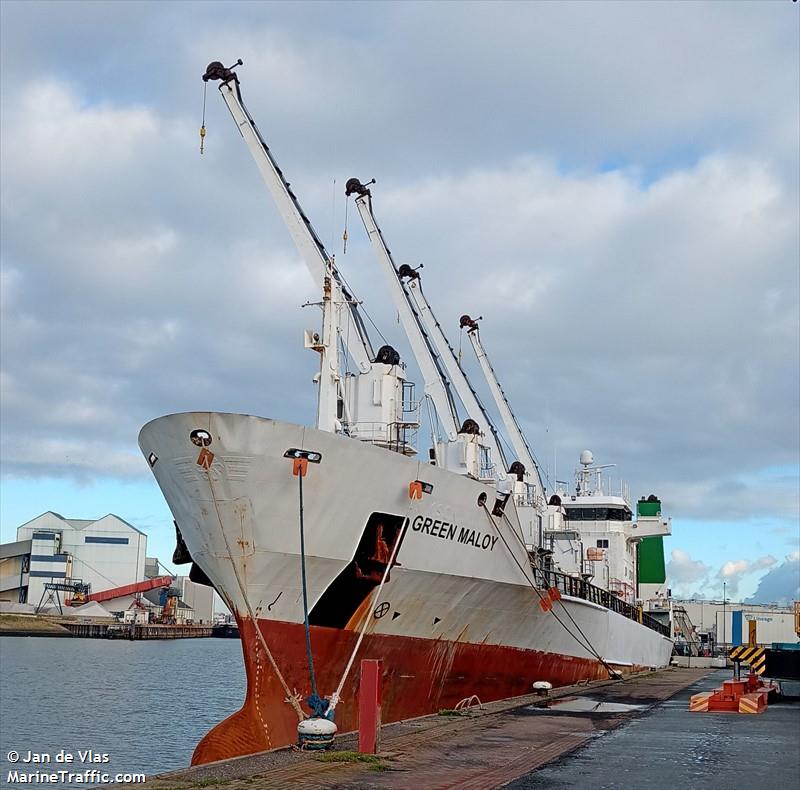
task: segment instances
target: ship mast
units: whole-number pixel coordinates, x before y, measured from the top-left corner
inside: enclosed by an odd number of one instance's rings
[[[338,426],[338,404],[340,399],[345,402],[341,392],[341,381],[336,344],[336,339],[339,326],[339,310],[341,306],[341,291],[330,270],[323,280],[322,323],[322,335],[320,344],[312,347],[320,353],[320,377],[318,385],[318,400],[316,428],[334,433]]]

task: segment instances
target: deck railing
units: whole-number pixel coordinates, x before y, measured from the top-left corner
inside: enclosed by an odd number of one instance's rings
[[[538,584],[546,589],[555,587],[563,594],[583,599],[607,608],[643,625],[665,636],[670,637],[670,631],[669,627],[646,613],[640,608],[632,605],[610,592],[591,584],[585,580],[556,571],[544,570],[532,564],[534,577]]]

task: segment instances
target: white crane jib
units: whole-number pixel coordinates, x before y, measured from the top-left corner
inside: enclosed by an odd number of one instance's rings
[[[306,346],[321,354],[317,426],[324,430],[335,431],[409,455],[417,453],[407,437],[418,429],[417,404],[413,401],[412,384],[408,383],[397,352],[390,346],[382,346],[375,355],[356,300],[349,292],[334,262],[307,217],[243,102],[238,77],[234,71],[219,62],[211,62],[203,76],[203,81],[220,80],[219,90],[316,285],[323,293],[323,325],[321,335],[312,331],[306,333]],[[339,343],[348,352],[358,366],[359,374],[341,375],[338,354]]]
[[[372,211],[371,194],[368,188],[353,177],[346,184],[346,195],[357,194],[355,202],[386,279],[401,322],[425,381],[425,388],[447,433],[448,441],[436,447],[436,463],[451,470],[483,479],[494,478],[505,479],[504,460],[493,429],[457,361],[420,289],[415,289],[420,292],[412,297],[404,280],[408,272],[417,276],[406,264],[397,269]],[[451,382],[470,416],[461,426],[451,389]],[[482,415],[489,430],[482,430],[478,420]]]
[[[430,397],[450,441],[455,441],[460,430],[459,418],[446,375],[440,366],[441,362],[407,296],[388,248],[372,212],[370,191],[356,179],[350,178],[346,186],[346,195],[357,194],[355,202],[364,225],[385,275],[390,292],[404,330],[425,382],[425,392]]]
[[[225,68],[220,62],[212,62],[203,76],[204,81],[220,80],[220,93],[234,120],[255,162],[283,220],[318,289],[323,291],[325,278],[330,270],[347,303],[347,309],[342,311],[341,317],[340,336],[361,372],[369,372],[375,355],[355,301],[347,291],[333,261],[315,231],[256,126],[255,122],[243,103],[238,77],[232,69]]]
[[[467,333],[506,430],[518,459],[525,467],[525,476],[534,490],[534,501],[540,509],[545,504],[545,493],[538,464],[506,397],[480,339],[478,322],[465,315],[460,318],[461,328],[467,328]]]
[[[438,351],[450,379],[461,401],[471,418],[475,420],[497,466],[496,475],[500,480],[506,477],[507,462],[501,447],[498,434],[476,392],[459,362],[452,347],[444,334],[441,325],[436,318],[422,288],[420,273],[404,263],[398,271],[398,277],[404,284],[414,303],[417,312],[428,334],[432,339]]]

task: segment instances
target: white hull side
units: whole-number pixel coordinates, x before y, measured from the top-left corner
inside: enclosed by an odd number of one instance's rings
[[[305,427],[244,415],[198,412],[166,416],[148,423],[139,434],[144,456],[157,455],[153,471],[193,557],[236,613],[247,614],[247,601],[258,619],[300,623],[303,618],[300,582],[298,481],[284,452],[293,447],[322,453],[322,463],[310,465],[304,481],[305,526],[309,604],[311,608],[352,559],[371,513],[382,512],[410,519],[412,524],[422,525],[425,518],[457,526],[456,530],[438,528],[443,537],[408,528],[379,603],[389,602],[388,617],[369,617],[368,632],[447,641],[502,645],[579,658],[592,658],[558,603],[552,612],[543,612],[505,542],[521,567],[527,567],[527,554],[511,530],[520,526],[512,504],[507,505],[508,520],[491,518],[477,503],[479,494],[486,493],[490,510],[496,493],[492,487],[380,448]],[[666,637],[617,613],[581,599],[565,597],[561,601],[595,649],[608,663],[659,668],[668,664],[673,644]],[[189,441],[194,429],[206,430],[213,438],[208,448],[215,456],[208,470],[197,464],[200,449]],[[433,485],[433,492],[419,501],[409,500],[408,485],[417,478]],[[474,532],[478,546],[458,541],[463,529]],[[374,590],[362,612],[374,609]]]

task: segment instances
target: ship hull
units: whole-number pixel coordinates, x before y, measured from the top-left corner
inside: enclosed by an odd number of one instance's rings
[[[358,654],[364,658],[379,658],[382,663],[382,722],[398,721],[452,708],[460,701],[476,695],[482,703],[532,692],[532,681],[546,680],[559,687],[582,680],[609,678],[606,668],[597,661],[497,645],[461,643],[388,635],[367,635]],[[191,763],[200,764],[296,743],[298,721],[266,659],[251,620],[240,624],[249,692],[242,708],[209,732],[196,747]],[[290,688],[308,694],[309,680],[302,624],[259,621],[259,627]],[[319,690],[335,689],[358,637],[356,633],[312,626],[311,637]],[[335,719],[340,733],[358,728],[357,712],[359,669],[357,661],[336,710]],[[621,672],[635,671],[645,667],[619,666]]]
[[[355,728],[359,659],[371,658],[383,661],[383,722],[435,712],[475,693],[483,702],[529,692],[534,681],[547,680],[556,685],[608,676],[604,663],[624,673],[668,664],[672,641],[621,614],[584,599],[565,595],[547,612],[540,604],[542,592],[533,588],[518,516],[511,499],[503,516],[493,517],[494,487],[392,452],[301,426],[244,415],[198,412],[161,417],[142,428],[139,442],[175,518],[191,556],[217,589],[239,622],[248,684],[244,707],[213,730],[199,743],[192,762],[202,763],[286,745],[296,740],[296,717],[257,636],[257,626],[287,685],[304,699],[311,691],[303,628],[299,526],[301,482],[312,648],[320,695],[329,696],[337,687],[362,629],[365,635],[335,714],[340,732]],[[297,448],[322,456],[300,479],[287,452]],[[409,484],[420,479],[430,488],[421,500],[409,498]],[[388,563],[386,547],[397,554],[383,589],[378,584]]]

